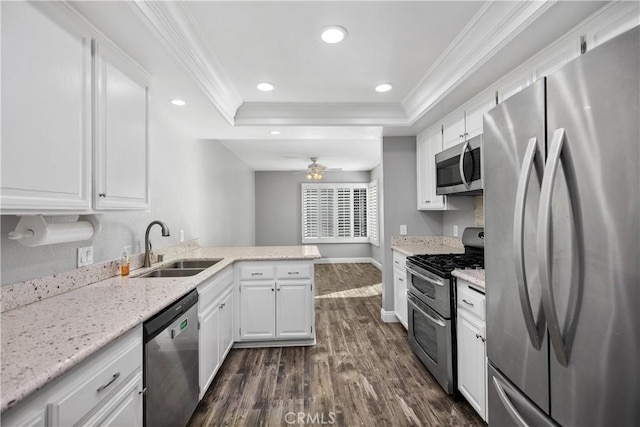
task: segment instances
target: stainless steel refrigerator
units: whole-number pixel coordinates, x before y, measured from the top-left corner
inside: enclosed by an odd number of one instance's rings
[[[487,339],[489,366],[488,413],[490,425],[640,426],[640,160],[640,30],[636,28],[600,45],[492,109],[484,118],[485,261],[487,289]]]

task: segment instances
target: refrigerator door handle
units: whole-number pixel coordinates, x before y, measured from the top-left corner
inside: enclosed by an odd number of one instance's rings
[[[511,417],[513,419],[517,426],[522,427],[529,427],[529,426],[518,412],[510,400],[505,391],[503,387],[500,383],[499,379],[494,376],[492,378],[494,387],[497,393],[499,398],[504,406],[506,410]]]
[[[550,245],[549,238],[551,230],[551,205],[554,187],[561,155],[566,136],[564,128],[559,128],[554,131],[547,159],[541,190],[538,223],[537,250],[542,302],[548,324],[548,330],[557,360],[563,366],[568,366],[568,359],[557,314],[555,301],[551,285],[551,272]]]
[[[469,182],[467,182],[464,171],[464,160],[466,153],[467,150],[469,146],[470,140],[466,140],[464,145],[462,148],[461,153],[459,157],[459,172],[463,183],[467,189],[471,186]]]
[[[514,258],[516,274],[516,280],[518,287],[520,303],[527,331],[532,345],[536,350],[540,350],[542,342],[542,335],[544,332],[544,325],[545,321],[542,315],[540,321],[541,328],[537,327],[531,306],[527,281],[525,272],[524,249],[524,229],[525,207],[531,173],[536,157],[537,137],[530,138],[524,155],[523,164],[518,181],[515,204],[513,237],[514,247]]]

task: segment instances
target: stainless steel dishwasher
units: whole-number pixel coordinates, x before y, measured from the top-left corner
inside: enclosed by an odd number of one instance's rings
[[[146,390],[144,404],[145,427],[182,427],[186,425],[198,403],[199,388],[198,373],[198,328],[197,307],[198,295],[196,289],[144,323],[144,386]]]

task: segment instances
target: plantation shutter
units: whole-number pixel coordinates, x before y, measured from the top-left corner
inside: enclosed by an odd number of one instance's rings
[[[368,223],[369,207],[368,185],[359,183],[333,184],[320,183],[316,184],[302,184],[302,243],[369,243],[368,235],[369,229]]]
[[[337,237],[352,237],[351,222],[351,189],[347,188],[337,188]]]
[[[367,190],[368,201],[367,210],[368,235],[371,243],[379,247],[378,204],[378,184],[377,179],[369,183]]]
[[[335,205],[334,198],[334,189],[330,188],[320,188],[319,205],[320,229],[319,237],[322,238],[333,237],[335,234],[335,216],[334,209]]]
[[[319,221],[319,188],[308,188],[303,188],[302,195],[302,217],[303,239],[313,239],[319,237],[319,230],[320,226]]]
[[[354,218],[353,237],[367,237],[367,188],[353,188],[353,216]]]

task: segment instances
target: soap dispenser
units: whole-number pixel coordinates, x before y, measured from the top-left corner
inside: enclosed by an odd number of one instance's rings
[[[124,246],[124,248],[120,264],[121,276],[128,276],[129,274],[130,268],[130,264],[129,253],[130,246]]]

